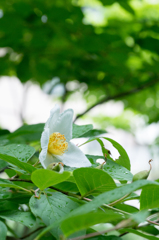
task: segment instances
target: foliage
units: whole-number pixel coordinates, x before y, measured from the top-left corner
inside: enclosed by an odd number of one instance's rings
[[[51,240],[60,239],[70,239],[74,240],[83,239],[99,239],[120,240],[124,234],[133,233],[136,239],[141,236],[147,239],[158,239],[158,231],[154,225],[158,225],[159,209],[158,195],[159,191],[159,180],[151,181],[143,179],[132,182],[133,176],[130,170],[130,161],[126,152],[120,144],[109,138],[104,138],[111,142],[118,151],[120,155],[119,159],[113,160],[110,155],[110,151],[104,147],[103,138],[97,135],[104,132],[92,128],[93,125],[73,126],[73,136],[88,140],[83,144],[89,144],[90,141],[98,141],[101,146],[103,154],[98,156],[86,155],[92,165],[91,167],[73,168],[64,166],[64,172],[60,173],[47,169],[43,169],[38,159],[40,148],[40,142],[36,137],[41,135],[43,124],[39,129],[39,124],[35,124],[33,129],[33,125],[24,126],[12,133],[6,132],[0,139],[1,146],[0,149],[0,169],[1,173],[5,172],[5,175],[1,175],[0,182],[0,226],[1,240],[10,239],[9,236],[13,239],[26,239],[30,240],[47,239]],[[140,209],[128,205],[127,200],[139,199],[140,203]],[[135,193],[138,188],[142,190],[140,196]],[[95,162],[99,158],[104,160],[102,164]],[[26,136],[25,128],[33,137]],[[14,222],[17,225],[9,225],[10,221]],[[107,228],[107,223],[113,227]],[[23,144],[18,143],[20,138]],[[24,231],[16,230],[20,228]],[[114,230],[116,230],[116,234],[114,236]]]
[[[143,114],[147,114],[149,118],[149,122],[158,121],[159,115],[159,97],[158,93],[159,89],[158,81],[159,73],[159,50],[158,46],[159,32],[158,20],[159,12],[159,7],[158,3],[152,5],[151,1],[141,0],[132,1],[128,0],[96,0],[92,1],[74,0],[69,0],[65,1],[59,0],[50,1],[34,0],[1,0],[0,5],[0,44],[2,52],[0,59],[0,74],[10,76],[15,75],[24,83],[29,80],[37,82],[44,87],[45,91],[49,94],[53,93],[55,88],[59,85],[63,87],[63,93],[62,100],[65,101],[69,95],[76,91],[80,91],[85,98],[88,104],[88,110],[95,106],[111,99],[114,100],[119,99],[123,100],[126,108],[130,107]]]

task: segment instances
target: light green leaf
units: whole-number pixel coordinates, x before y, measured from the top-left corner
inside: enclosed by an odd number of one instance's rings
[[[149,214],[148,211],[139,211],[135,213],[134,212],[131,216],[131,220],[132,218],[136,223],[140,224],[140,223],[145,221]]]
[[[41,218],[44,223],[48,226],[51,224],[55,224],[54,225],[61,219],[65,216],[71,211],[79,206],[79,204],[78,203],[73,201],[63,194],[58,192],[53,192],[51,196],[41,195],[39,200],[33,196],[31,197],[29,205],[30,205],[31,210],[35,216],[37,216]],[[52,234],[58,236],[59,234],[59,230],[55,229],[50,232],[54,233]]]
[[[121,165],[129,170],[130,170],[130,160],[128,156],[128,155],[123,147],[118,143],[112,139],[108,138],[103,137],[105,138],[103,139],[105,139],[112,143],[112,144],[118,151],[120,155],[118,159],[117,158],[116,163],[120,164]]]
[[[141,211],[143,209],[150,209],[154,208],[159,207],[159,186],[152,186],[150,187],[145,187],[142,191],[140,197],[140,207]]]
[[[1,179],[0,177],[0,186],[3,187],[15,188],[25,190],[26,191],[26,189],[24,189],[24,188],[17,185],[8,180],[4,179]]]
[[[120,232],[121,234],[125,232],[133,233],[134,234],[142,237],[146,239],[153,240],[158,240],[158,237],[156,237],[147,233],[143,232],[142,231],[129,228],[124,228],[120,230]]]
[[[30,228],[34,226],[36,222],[36,220],[32,213],[30,212],[24,212],[13,210],[15,211],[6,211],[0,212],[0,217],[7,220],[11,220],[17,222],[18,222]]]
[[[86,205],[81,206],[73,211],[67,216],[68,218],[71,216],[80,215],[84,213],[84,214],[92,211],[93,208],[94,210],[101,206],[103,204],[108,204],[113,202],[132,192],[145,186],[155,186],[153,185],[159,186],[159,183],[158,183],[154,181],[142,180],[138,180],[140,181],[136,181],[130,184],[125,185],[121,187],[113,189],[113,190],[106,192],[103,193],[98,196],[93,200],[91,202],[84,204]]]
[[[99,223],[103,223],[108,222],[109,224],[112,220],[121,219],[122,217],[122,215],[113,211],[108,210],[105,212],[99,211],[95,212],[91,212],[84,214],[68,218],[62,222],[61,227],[62,230],[66,237],[67,237],[71,234],[77,231],[88,228],[89,227]]]
[[[8,145],[0,147],[0,154],[11,156],[17,159],[22,162],[26,162],[25,163],[34,155],[35,151],[36,150],[32,147],[28,145],[20,144],[11,144],[9,145]]]
[[[79,126],[80,125],[73,124],[72,137],[73,138],[78,138],[82,136],[84,134],[92,129],[93,129],[93,125],[91,124]]]
[[[7,162],[12,164],[18,167],[23,169],[24,170],[30,173],[31,173],[37,169],[35,168],[31,165],[27,163],[19,161],[17,158],[3,154],[0,153],[0,158]]]
[[[0,236],[1,240],[6,240],[7,230],[7,228],[5,224],[1,221],[0,222]]]
[[[92,193],[99,193],[111,190],[112,189],[116,188],[116,185],[112,178],[105,172],[103,170],[90,168],[81,168],[74,170],[73,173],[75,179],[78,187],[82,196],[84,196],[88,195]]]
[[[53,171],[45,169],[41,169],[34,171],[31,176],[31,179],[36,186],[42,190],[43,190],[48,187],[59,183],[64,181],[69,178],[71,173],[69,172],[64,171],[63,173],[60,173]]]
[[[109,159],[107,159],[106,164],[103,166],[105,171],[114,179],[121,181],[124,180],[128,181],[132,181],[133,176],[131,172],[124,167]],[[106,159],[102,156],[86,155],[89,160],[90,160],[92,164],[96,164],[96,160],[98,159],[102,159],[104,160]]]

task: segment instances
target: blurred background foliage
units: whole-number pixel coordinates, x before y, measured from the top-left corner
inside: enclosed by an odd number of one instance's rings
[[[135,0],[131,1],[125,0],[56,0],[52,1],[48,0],[0,0],[0,76],[17,76],[23,84],[30,80],[39,84],[47,94],[54,94],[54,89],[60,88],[60,98],[63,103],[75,92],[80,92],[85,100],[88,108],[83,112],[78,112],[82,115],[87,113],[94,107],[110,100],[122,100],[125,112],[113,119],[104,115],[104,113],[94,117],[94,120],[105,127],[110,123],[117,127],[130,130],[130,123],[132,115],[138,113],[143,116],[146,123],[158,122],[159,118],[159,8],[159,4],[157,0]]]

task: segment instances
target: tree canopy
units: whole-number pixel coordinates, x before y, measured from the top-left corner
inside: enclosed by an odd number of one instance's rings
[[[120,0],[116,1],[112,0],[91,1],[87,0],[62,1],[58,0],[53,1],[31,0],[2,0],[0,3],[0,45],[1,49],[0,68],[0,75],[17,76],[23,83],[29,80],[37,82],[42,86],[46,82],[54,77],[58,76],[65,89],[63,98],[64,102],[72,92],[78,90],[84,82],[87,87],[83,89],[83,96],[87,99],[92,94],[96,95],[96,99],[87,105],[90,108],[111,99],[128,99],[125,102],[125,107],[130,107],[140,112],[149,116],[149,122],[158,121],[159,115],[158,111],[159,105],[158,83],[159,73],[159,49],[158,45],[159,33],[159,4],[152,4],[151,1],[142,0],[130,1]],[[72,90],[66,82],[78,80],[77,88]],[[52,87],[60,83],[57,80]],[[145,103],[148,97],[149,101]]]

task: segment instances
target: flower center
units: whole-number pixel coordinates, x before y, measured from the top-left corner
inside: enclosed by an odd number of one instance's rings
[[[66,141],[66,137],[65,139],[64,135],[63,135],[58,132],[54,132],[56,133],[53,133],[50,135],[48,147],[48,152],[52,154],[59,155],[63,155],[65,151],[66,151],[68,147],[68,143]]]

